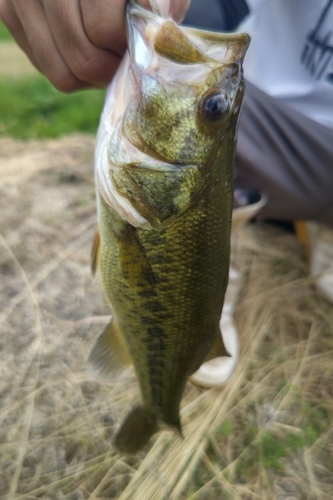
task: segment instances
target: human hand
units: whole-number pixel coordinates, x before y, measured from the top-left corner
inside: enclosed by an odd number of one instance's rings
[[[125,27],[124,23],[125,17],[126,0],[0,0],[0,17],[11,32],[18,44],[38,70],[42,72],[59,91],[70,92],[87,87],[105,87],[110,81],[118,66],[126,48]],[[157,0],[164,15],[170,14],[177,22],[182,20],[190,4],[190,0]],[[140,5],[149,6],[148,0],[139,0]]]

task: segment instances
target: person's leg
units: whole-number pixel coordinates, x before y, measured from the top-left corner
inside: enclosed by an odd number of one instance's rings
[[[286,220],[316,220],[333,225],[333,131],[305,117],[266,94],[248,82],[240,118],[236,156],[236,167],[235,186],[247,189],[257,189],[269,196],[268,202],[259,214],[259,218]]]
[[[308,221],[302,224],[298,222],[296,229],[302,227],[304,242],[308,250],[309,272],[314,278],[318,290],[326,299],[333,303],[333,131],[303,116],[272,98],[252,85],[248,83],[239,126],[239,133],[236,156],[236,186],[248,189],[258,189],[268,195],[268,202],[259,213],[259,218],[298,221]]]

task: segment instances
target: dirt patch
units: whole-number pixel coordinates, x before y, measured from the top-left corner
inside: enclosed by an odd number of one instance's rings
[[[27,181],[30,177],[39,172],[47,170],[53,171],[56,176],[66,184],[66,179],[62,176],[70,175],[69,172],[72,167],[77,167],[83,151],[85,151],[90,162],[88,172],[84,170],[85,166],[84,163],[79,174],[80,178],[84,175],[89,176],[93,176],[93,160],[92,153],[94,145],[94,138],[84,135],[76,135],[69,137],[65,137],[59,140],[35,141],[20,141],[9,138],[0,138],[0,185],[18,185]],[[74,177],[71,182],[75,184]],[[67,183],[71,183],[70,178]],[[79,177],[76,181],[79,182]]]
[[[103,297],[99,283],[92,281],[90,274],[90,250],[95,228],[95,197],[93,181],[93,138],[84,134],[58,140],[21,142],[5,139],[0,142],[0,304],[0,498],[7,500],[46,498],[54,500],[113,499],[157,500],[204,499],[275,499],[331,499],[333,486],[332,409],[332,307],[319,297],[307,276],[304,253],[293,234],[269,225],[250,225],[240,232],[234,244],[233,261],[243,275],[243,284],[236,315],[242,343],[241,360],[233,378],[224,390],[206,391],[188,384],[182,406],[185,441],[167,432],[157,435],[147,449],[134,458],[119,457],[111,447],[113,432],[138,396],[137,385],[131,372],[125,379],[106,384],[89,376],[87,359],[94,343],[109,318],[110,310]]]

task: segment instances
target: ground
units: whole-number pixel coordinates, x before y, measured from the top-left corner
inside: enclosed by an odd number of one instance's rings
[[[0,139],[0,342],[0,498],[6,500],[62,499],[211,500],[330,500],[333,492],[333,386],[332,382],[333,320],[332,306],[318,295],[308,274],[304,251],[293,233],[269,224],[249,224],[233,240],[233,262],[242,275],[242,288],[236,311],[236,320],[241,339],[241,357],[235,374],[223,390],[203,390],[188,383],[183,399],[181,415],[184,428],[184,441],[167,431],[156,435],[146,449],[133,458],[119,456],[111,446],[113,433],[138,397],[137,385],[131,372],[123,379],[108,383],[95,379],[89,372],[88,355],[110,314],[98,280],[93,281],[90,274],[90,253],[96,221],[93,175],[93,135],[73,135],[54,140],[14,140],[6,136]]]

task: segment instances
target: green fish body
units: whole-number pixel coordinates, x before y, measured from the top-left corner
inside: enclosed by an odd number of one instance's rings
[[[112,309],[112,319],[100,337],[91,355],[91,361],[98,372],[109,375],[132,363],[139,383],[142,401],[127,417],[115,437],[114,444],[123,453],[136,453],[145,445],[151,436],[165,425],[181,433],[179,406],[187,379],[206,361],[216,356],[228,355],[223,344],[219,325],[228,278],[230,246],[230,227],[233,193],[233,163],[237,122],[244,89],[241,64],[249,41],[247,35],[226,35],[179,27],[174,23],[130,4],[127,13],[129,52],[109,90],[97,140],[96,155],[96,179],[99,223],[99,236],[94,245],[93,268],[99,267],[104,290]]]

